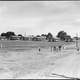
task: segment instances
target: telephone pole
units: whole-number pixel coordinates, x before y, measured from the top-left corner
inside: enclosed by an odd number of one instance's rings
[[[76,47],[77,51],[79,51],[78,40],[78,33],[76,33]]]

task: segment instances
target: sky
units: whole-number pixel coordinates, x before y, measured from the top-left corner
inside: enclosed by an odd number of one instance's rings
[[[46,33],[50,32],[54,35],[52,36],[56,36],[59,31],[64,30],[68,35],[75,36],[77,32],[80,37],[80,1],[0,1],[0,33],[4,32],[11,31],[15,32],[16,34],[20,34],[18,33],[25,35],[26,32],[26,35],[32,35],[43,34],[41,33],[48,34]]]

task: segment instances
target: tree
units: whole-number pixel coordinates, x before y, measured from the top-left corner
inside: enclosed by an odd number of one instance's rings
[[[57,35],[57,37],[61,39],[61,40],[65,40],[65,38],[63,37],[67,36],[67,33],[63,31],[60,31]]]
[[[53,35],[50,33],[48,33],[46,37],[49,42],[51,42],[53,38]]]
[[[21,40],[24,38],[22,34],[18,34],[18,36],[20,37],[20,41]]]
[[[11,31],[8,31],[6,34],[6,38],[9,39],[10,39],[11,36],[15,36],[15,33]]]
[[[68,42],[72,41],[72,39],[70,35],[67,35],[67,33],[63,31],[59,31],[61,32],[58,32],[57,37],[64,41]]]
[[[22,37],[22,34],[19,34],[17,35]]]
[[[40,35],[46,37],[46,34],[42,34]]]
[[[5,36],[6,38],[6,33],[1,33],[1,36]]]
[[[42,37],[40,35],[36,35],[36,37]]]
[[[41,34],[41,36],[46,38],[47,40],[47,34]]]
[[[64,40],[67,42],[71,42],[72,40],[72,39],[70,35],[66,35],[65,37],[64,35]]]

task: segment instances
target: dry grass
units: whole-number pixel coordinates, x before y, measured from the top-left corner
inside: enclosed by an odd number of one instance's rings
[[[66,45],[71,43],[56,42],[37,42],[33,41],[35,42],[29,41],[0,41],[0,44],[4,45],[3,46],[3,48],[0,48],[0,72],[5,71],[13,73],[11,74],[12,78],[16,78],[20,76],[22,76],[26,74],[36,73],[37,72],[41,70],[46,68],[47,67],[51,65],[54,65],[55,63],[54,64],[55,60],[56,60],[60,58],[65,57],[71,54],[72,54],[73,51],[69,52],[71,51],[66,51],[64,50],[60,52],[51,52],[51,50],[50,46],[54,46],[54,45],[58,46],[59,45],[63,45],[65,44]],[[41,52],[38,51],[38,48],[41,47]]]

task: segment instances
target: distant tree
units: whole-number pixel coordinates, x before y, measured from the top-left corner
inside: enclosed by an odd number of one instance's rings
[[[11,31],[8,31],[6,34],[7,39],[10,39],[11,36],[15,36],[15,33]]]
[[[61,31],[59,33],[58,31],[57,37],[59,37],[59,38],[64,35],[68,35],[65,33],[67,32]]]
[[[23,40],[24,38],[22,34],[18,34],[19,37],[20,35],[20,40]]]
[[[64,41],[68,42],[72,41],[72,39],[70,35],[67,35],[67,33],[63,31],[59,31],[61,32],[58,32],[57,37]]]
[[[49,42],[51,42],[53,38],[53,35],[50,33],[48,33],[46,37]]]
[[[67,33],[63,31],[60,31],[57,35],[57,37],[61,39],[62,40],[66,39],[63,37],[67,36]]]
[[[47,34],[41,34],[41,36],[45,37],[47,40]]]
[[[36,35],[36,37],[40,37],[40,35]]]
[[[48,36],[45,34],[41,34],[41,36]]]
[[[72,40],[72,39],[70,35],[66,35],[65,37],[64,35],[64,40],[67,42],[71,42]]]
[[[1,36],[5,36],[6,38],[6,33],[1,33]]]
[[[22,34],[19,34],[17,35],[22,37]]]

